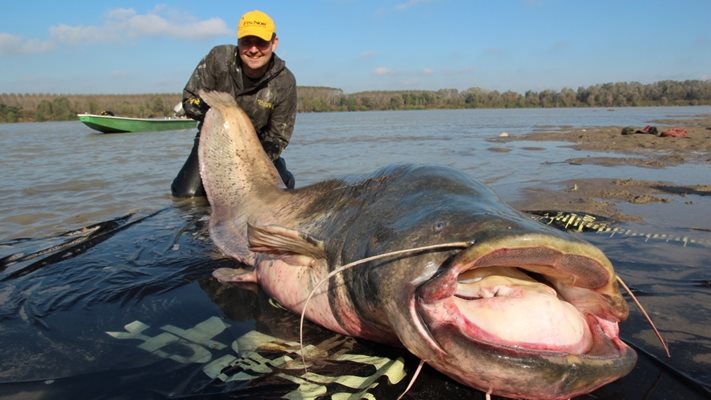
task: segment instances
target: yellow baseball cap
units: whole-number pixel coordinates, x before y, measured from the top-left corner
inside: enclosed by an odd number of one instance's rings
[[[266,41],[270,41],[275,33],[275,24],[271,17],[262,11],[254,10],[246,13],[242,16],[238,24],[237,33],[237,38],[240,39],[246,36],[256,36]]]

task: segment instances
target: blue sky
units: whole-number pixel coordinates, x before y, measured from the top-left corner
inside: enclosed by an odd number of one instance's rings
[[[462,90],[472,87],[503,91],[517,91],[571,88],[609,82],[634,81],[649,83],[662,80],[711,79],[711,1],[707,0],[460,0],[397,0],[209,1],[53,1],[4,1],[0,15],[0,93],[179,93],[197,63],[215,44],[236,43],[235,26],[241,14],[254,8],[268,12],[275,20],[280,41],[277,53],[284,58],[301,86],[325,86],[341,88],[348,93],[366,90],[436,89],[447,88]]]

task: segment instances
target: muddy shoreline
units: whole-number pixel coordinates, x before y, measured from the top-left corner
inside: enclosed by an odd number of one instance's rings
[[[666,137],[645,133],[622,134],[623,126],[575,128],[569,127],[552,127],[538,130],[525,135],[497,137],[491,140],[495,144],[491,150],[500,151],[502,144],[518,141],[554,141],[570,143],[570,147],[577,150],[607,153],[602,155],[571,158],[563,161],[570,165],[633,166],[651,169],[649,176],[653,176],[653,170],[690,163],[711,165],[711,115],[699,115],[691,119],[666,119],[653,121],[650,125],[655,126],[660,134],[672,128],[686,129],[686,137]],[[620,176],[616,178],[574,179],[558,182],[550,188],[529,188],[524,190],[522,198],[513,203],[516,208],[528,210],[560,210],[594,214],[623,221],[633,221],[643,219],[638,215],[622,212],[620,205],[624,203],[634,204],[671,203],[676,196],[683,203],[691,204],[690,196],[711,196],[711,186],[708,181],[692,185],[679,185],[673,182],[635,179]],[[644,127],[633,127],[637,131],[642,131]]]

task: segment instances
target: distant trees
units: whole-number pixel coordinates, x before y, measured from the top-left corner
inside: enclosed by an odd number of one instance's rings
[[[648,84],[633,82],[606,83],[573,89],[565,87],[559,91],[545,90],[538,92],[529,90],[522,94],[511,91],[501,92],[475,87],[460,91],[455,89],[388,91],[368,91],[346,94],[341,89],[326,87],[298,87],[297,111],[302,112],[393,110],[446,108],[517,108],[584,107],[620,107],[666,105],[711,105],[711,80],[688,80],[684,81],[664,81]],[[181,99],[181,94],[97,95],[5,94],[0,94],[0,122],[73,120],[81,112],[98,113],[109,109],[117,115],[137,117],[168,116],[173,115],[173,108]]]
[[[169,116],[174,114],[173,108],[181,99],[181,94],[153,94],[119,95],[27,94],[0,94],[0,122],[57,121],[72,120],[77,118],[76,113],[92,113],[96,114],[109,110],[118,115],[134,117]]]
[[[330,111],[335,103],[344,95],[341,89],[326,87],[317,87],[299,86],[297,89],[297,109],[302,112],[319,112]]]
[[[1,103],[0,104],[0,122],[18,122],[20,117],[21,108],[17,106],[11,106]]]
[[[418,108],[514,108],[587,107],[620,107],[666,105],[711,105],[711,80],[688,80],[686,81],[662,81],[650,84],[635,82],[605,83],[576,89],[564,88],[559,91],[545,90],[538,92],[529,90],[522,94],[511,91],[501,92],[474,87],[459,92],[453,89],[444,89],[437,91],[411,91],[363,92],[343,95],[347,100],[334,100],[333,110],[407,109]],[[345,102],[347,107],[339,106]]]
[[[63,96],[59,97],[56,97],[50,100],[48,99],[44,99],[40,101],[36,108],[34,116],[34,121],[41,122],[55,120],[59,121],[62,120],[70,120],[76,118],[76,113],[72,112],[72,108],[69,99]]]

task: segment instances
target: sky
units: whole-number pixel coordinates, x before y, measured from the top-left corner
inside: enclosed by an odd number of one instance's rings
[[[242,13],[258,8],[274,18],[280,42],[276,51],[296,77],[298,86],[322,86],[339,88],[348,93],[370,90],[424,90],[480,88],[499,91],[556,90],[614,82],[652,83],[663,80],[711,80],[711,0],[300,0],[248,1],[242,0],[142,1],[4,1],[0,18],[0,93],[103,94],[180,93],[199,60],[215,45],[236,42],[236,25]]]

